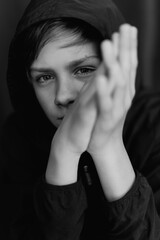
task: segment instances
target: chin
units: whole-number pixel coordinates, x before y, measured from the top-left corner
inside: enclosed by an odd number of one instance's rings
[[[50,120],[53,125],[57,128],[61,125],[62,121],[63,120],[53,120],[55,121],[51,120]]]

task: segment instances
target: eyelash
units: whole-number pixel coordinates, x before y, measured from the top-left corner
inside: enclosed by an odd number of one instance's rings
[[[44,85],[44,84],[52,79],[54,80],[56,78],[50,74],[45,74],[40,76],[39,75],[36,79],[36,82],[40,84],[40,85]],[[47,77],[47,79],[43,79],[46,78]],[[49,77],[49,78],[48,79],[48,77]]]
[[[96,67],[83,67],[76,69],[74,73],[74,76],[78,76],[78,78],[82,78],[90,76],[96,69]],[[55,80],[55,77],[51,74],[43,74],[45,75],[37,76],[37,78],[35,79],[38,84],[43,85],[47,84],[47,82],[51,80]],[[77,72],[82,71],[79,73]],[[45,79],[46,78],[48,79]]]
[[[74,74],[74,75],[78,75],[78,77],[86,77],[96,70],[96,67],[82,67],[78,69],[77,69]],[[80,71],[81,71],[81,73],[77,73]],[[83,71],[85,72],[82,72]]]

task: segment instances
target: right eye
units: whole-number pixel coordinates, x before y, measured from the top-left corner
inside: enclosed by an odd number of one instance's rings
[[[47,74],[45,75],[37,76],[36,78],[36,82],[41,85],[43,85],[47,84],[51,81],[55,80],[55,77],[53,75]]]

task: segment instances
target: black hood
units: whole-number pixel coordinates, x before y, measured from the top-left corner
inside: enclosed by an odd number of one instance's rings
[[[31,86],[28,82],[23,67],[23,63],[18,59],[16,49],[16,42],[20,35],[22,35],[25,30],[32,25],[43,20],[54,18],[62,17],[77,18],[82,20],[90,24],[100,31],[105,40],[106,36],[110,37],[113,32],[117,31],[119,27],[124,21],[123,17],[115,5],[111,0],[31,0],[22,17],[17,27],[16,32],[10,46],[9,55],[7,78],[8,86],[12,104],[16,112],[20,114],[22,122],[27,121],[27,125],[34,125],[34,120],[35,123],[39,122],[39,119],[47,120],[38,104],[34,94]]]
[[[85,21],[92,25],[99,30],[104,37],[105,38],[107,32],[110,37],[113,32],[117,30],[120,24],[124,21],[121,14],[115,5],[111,0],[32,0],[29,5],[24,14],[19,24],[17,29],[17,33],[22,31],[31,25],[40,21],[52,18],[64,17],[77,18]]]

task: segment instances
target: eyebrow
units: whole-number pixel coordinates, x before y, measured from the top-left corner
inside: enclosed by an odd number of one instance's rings
[[[67,66],[67,68],[72,68],[76,67],[76,66],[81,64],[90,59],[96,58],[94,59],[98,59],[100,58],[96,55],[92,55],[94,56],[87,56],[83,58],[76,60],[74,60],[70,62],[69,63]],[[30,70],[30,72],[52,72],[53,70],[52,68],[42,67],[38,68],[40,67],[31,67]]]

